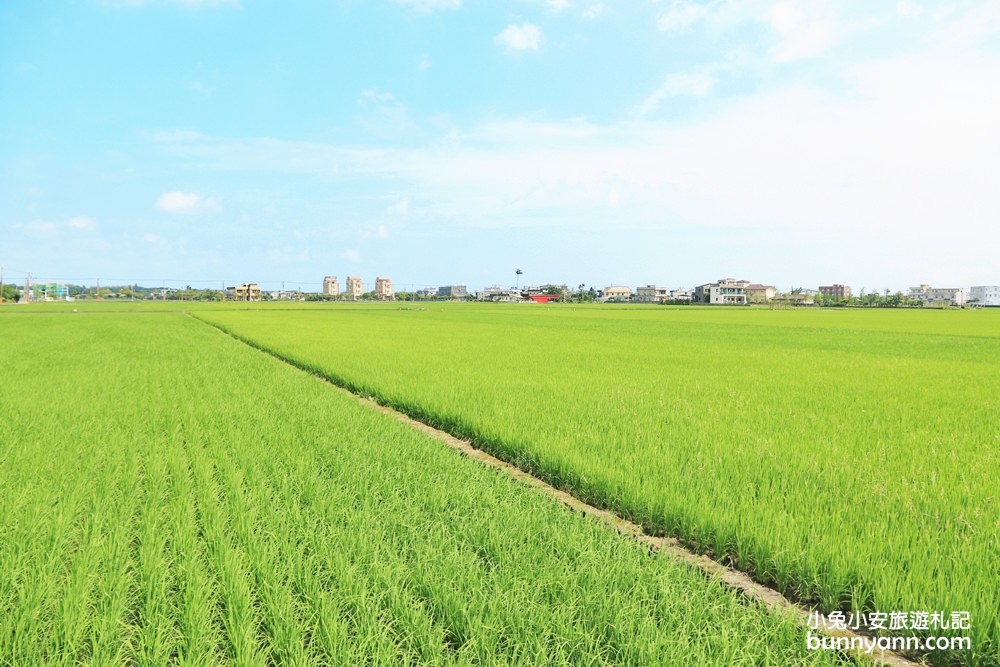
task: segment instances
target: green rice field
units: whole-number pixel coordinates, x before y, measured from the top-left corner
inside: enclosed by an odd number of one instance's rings
[[[395,665],[399,664],[748,665],[837,664],[844,658],[831,651],[807,651],[803,626],[769,613],[718,583],[458,454],[432,439],[359,403],[355,398],[177,311],[107,312],[100,307],[60,308],[41,306],[0,308],[0,369],[0,665]],[[530,331],[496,342],[506,353],[470,369],[461,362],[492,331],[515,333],[532,321],[518,313],[477,311],[335,311],[200,311],[243,334],[314,362],[390,397],[407,378],[420,377],[408,400],[454,425],[489,417],[502,374],[511,370]],[[604,487],[623,509],[643,496],[610,492],[640,451],[619,440],[631,388],[613,373],[600,376],[612,388],[607,410],[573,427],[565,405],[566,383],[593,366],[567,362],[564,375],[550,373],[555,363],[575,360],[573,322],[554,319],[534,326],[562,328],[565,341],[538,358],[549,364],[521,380],[506,413],[494,413],[489,439],[553,474],[543,448],[565,453],[590,445],[595,427],[605,429],[599,448],[613,477],[588,481],[584,459],[566,458],[564,476],[592,494]],[[415,347],[444,364],[426,376]],[[635,479],[664,474],[662,462],[652,461]],[[551,443],[540,422],[567,434]],[[687,504],[694,518],[704,501],[692,496]],[[663,488],[660,511],[676,500]],[[461,414],[462,406],[480,406],[476,414]],[[544,406],[529,403],[538,395],[548,395]],[[457,347],[452,358],[437,344]],[[705,459],[705,480],[715,463]]]
[[[587,500],[640,522],[651,533],[678,536],[695,549],[739,568],[794,598],[830,611],[969,613],[971,629],[916,633],[972,635],[972,651],[931,655],[937,662],[1000,664],[1000,311],[801,310],[543,306],[459,304],[341,305],[291,309],[272,303],[269,307],[201,310],[194,315],[295,364],[463,437]]]

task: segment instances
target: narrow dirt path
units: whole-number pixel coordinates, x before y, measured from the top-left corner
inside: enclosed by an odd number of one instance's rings
[[[579,513],[597,519],[620,533],[647,545],[653,552],[665,554],[696,568],[710,578],[716,579],[774,613],[791,616],[802,624],[815,628],[817,634],[850,640],[851,645],[862,647],[872,637],[849,630],[833,627],[825,616],[807,607],[791,601],[779,592],[756,582],[747,574],[717,562],[706,556],[690,551],[676,538],[647,535],[639,525],[610,512],[589,504],[561,490],[507,462],[475,447],[471,442],[461,439],[384,405],[371,398],[353,392],[325,376],[305,368],[250,341],[190,314],[186,314],[232,338],[312,376],[327,385],[354,398],[364,405],[428,435],[477,462],[503,472],[510,477],[533,488]],[[895,667],[919,667],[925,663],[912,660],[892,651],[876,649],[870,653],[860,648],[843,651],[863,664],[880,664]]]

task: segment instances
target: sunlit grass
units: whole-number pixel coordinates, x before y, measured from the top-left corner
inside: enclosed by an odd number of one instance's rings
[[[656,532],[679,536],[698,549],[737,566],[793,596],[832,610],[971,612],[975,651],[952,657],[968,662],[1000,663],[1000,580],[995,565],[1000,559],[1000,410],[993,399],[1000,390],[1000,312],[625,308],[506,306],[470,304],[298,307],[270,304],[254,309],[213,308],[195,314],[300,365],[462,436],[582,497],[626,514]]]
[[[21,314],[0,314],[6,345],[0,351],[6,390],[0,396],[0,664],[144,664],[331,665],[360,664],[832,664],[837,655],[805,651],[804,628],[765,612],[702,575],[648,550],[370,409],[316,380],[180,314],[94,313]]]

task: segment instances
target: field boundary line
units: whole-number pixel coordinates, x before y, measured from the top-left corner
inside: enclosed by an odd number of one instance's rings
[[[605,509],[592,505],[514,465],[476,447],[473,443],[412,417],[401,411],[383,404],[373,397],[360,393],[317,370],[300,364],[240,335],[186,312],[188,316],[231,338],[311,376],[317,380],[357,400],[361,404],[425,434],[483,465],[502,472],[511,478],[544,494],[573,511],[592,518],[645,545],[654,553],[667,555],[700,571],[710,579],[717,580],[773,613],[790,616],[804,626],[818,622],[817,633],[830,637],[863,640],[872,636],[833,627],[825,615],[791,600],[778,591],[755,581],[747,574],[689,549],[675,537],[648,535],[640,525]],[[881,649],[868,653],[858,649],[844,652],[860,662],[881,664],[893,667],[920,667],[926,663],[912,660],[896,652]]]

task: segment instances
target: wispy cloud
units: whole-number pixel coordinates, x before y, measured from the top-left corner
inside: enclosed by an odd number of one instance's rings
[[[155,208],[166,213],[177,214],[210,213],[219,211],[221,207],[217,199],[203,196],[197,193],[188,193],[176,191],[162,193],[156,200]]]
[[[701,2],[686,0],[674,0],[668,8],[661,12],[657,19],[657,25],[660,30],[666,32],[677,32],[686,30],[707,17],[720,6],[721,2]]]
[[[355,263],[359,263],[361,260],[360,252],[355,249],[347,249],[342,252],[341,256],[350,262]]]
[[[218,8],[228,7],[235,8],[240,7],[240,0],[101,0],[103,5],[112,7],[135,8],[158,5],[176,5],[191,9]]]
[[[519,25],[509,24],[502,32],[495,36],[494,43],[503,46],[509,52],[514,53],[532,51],[537,51],[540,45],[542,33],[539,27],[526,21]]]
[[[91,218],[84,216],[79,216],[68,219],[67,226],[73,229],[80,230],[89,230],[95,228],[95,222]]]
[[[607,8],[604,2],[598,2],[588,6],[581,14],[581,18],[585,20],[591,21],[599,19],[606,12]]]
[[[54,238],[58,233],[58,225],[54,223],[46,221],[31,221],[26,223],[14,223],[13,228],[36,238]]]
[[[644,116],[656,111],[664,100],[676,97],[701,97],[707,95],[713,88],[717,82],[716,76],[707,71],[687,73],[676,73],[666,76],[660,86],[643,101],[635,111],[635,115]]]
[[[571,2],[568,0],[542,0],[547,8],[547,9],[555,13],[563,11],[571,6]]]
[[[429,13],[440,10],[456,10],[461,8],[462,4],[462,0],[393,0],[397,4],[406,7],[413,11],[423,13]]]

